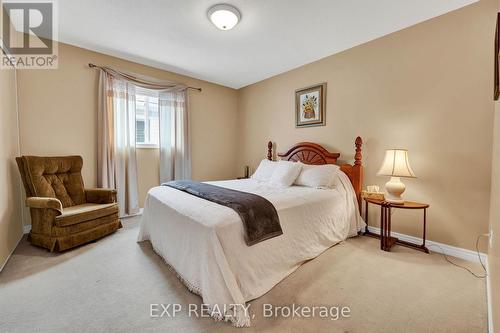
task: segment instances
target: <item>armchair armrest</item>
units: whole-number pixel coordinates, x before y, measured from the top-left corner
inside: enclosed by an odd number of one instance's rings
[[[49,209],[53,209],[57,211],[58,211],[58,215],[62,214],[63,209],[61,201],[59,199],[50,197],[28,197],[26,200],[26,205],[31,208]]]
[[[116,195],[117,191],[115,189],[95,188],[93,189],[85,189],[86,199],[87,202],[90,203],[103,204],[112,203],[116,202]]]

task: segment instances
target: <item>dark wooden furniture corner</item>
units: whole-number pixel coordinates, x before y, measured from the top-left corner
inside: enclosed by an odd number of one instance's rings
[[[426,238],[426,212],[429,207],[428,204],[406,201],[402,204],[395,204],[382,200],[367,198],[363,198],[365,202],[365,221],[367,224],[365,231],[365,235],[373,236],[380,238],[380,246],[382,250],[390,252],[392,245],[397,244],[418,250],[429,254],[429,251],[425,244]],[[392,219],[391,217],[392,209],[400,209],[423,210],[423,243],[420,245],[414,244],[391,236],[391,229]],[[370,203],[381,207],[380,228],[380,235],[374,234],[368,230],[368,207]]]

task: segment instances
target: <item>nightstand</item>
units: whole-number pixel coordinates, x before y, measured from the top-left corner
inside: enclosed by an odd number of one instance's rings
[[[426,211],[429,206],[428,204],[406,201],[402,204],[395,204],[382,200],[366,198],[363,198],[365,202],[365,221],[368,225],[368,208],[369,204],[374,204],[381,207],[380,230],[380,235],[377,235],[368,231],[368,227],[365,230],[365,235],[369,235],[379,237],[381,242],[380,245],[381,249],[385,251],[390,251],[391,247],[396,244],[412,248],[428,253],[430,252],[425,245],[426,235]],[[391,236],[391,227],[392,219],[391,217],[392,209],[400,209],[423,210],[423,242],[420,246]]]

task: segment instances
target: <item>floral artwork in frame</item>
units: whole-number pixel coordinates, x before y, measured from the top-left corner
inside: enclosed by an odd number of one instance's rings
[[[295,93],[296,115],[296,127],[302,127],[321,126],[325,125],[326,90],[326,83],[316,85],[297,90]]]

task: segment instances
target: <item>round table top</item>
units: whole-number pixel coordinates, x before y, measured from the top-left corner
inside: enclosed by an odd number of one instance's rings
[[[414,202],[410,201],[406,201],[405,200],[403,204],[397,204],[388,202],[384,200],[375,199],[369,198],[363,198],[365,201],[374,204],[378,205],[389,206],[394,208],[409,209],[421,209],[428,208],[429,204]]]

